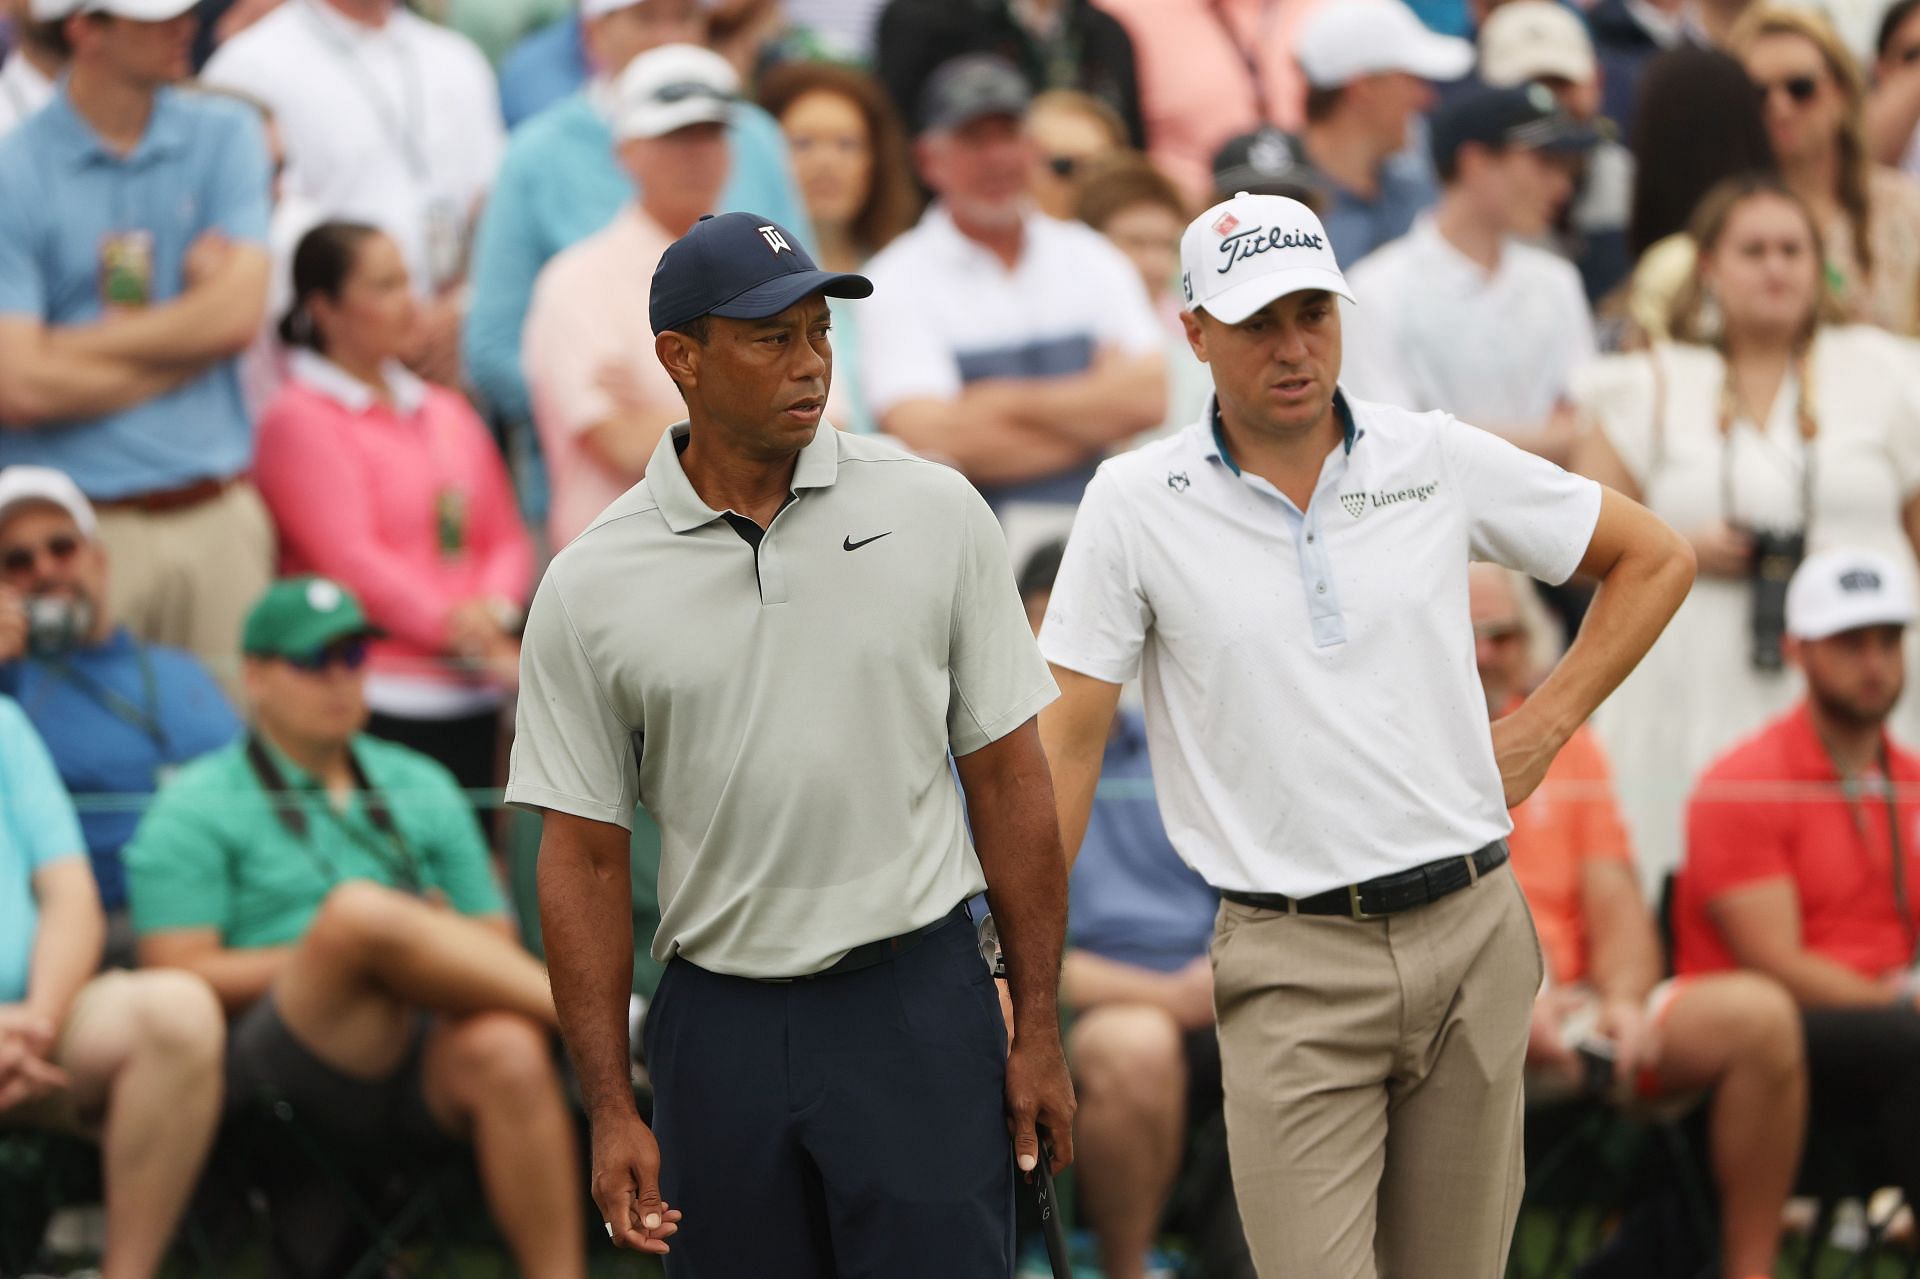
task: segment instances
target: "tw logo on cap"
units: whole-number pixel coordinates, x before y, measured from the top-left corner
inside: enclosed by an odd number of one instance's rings
[[[778,226],[768,223],[757,228],[759,233],[773,252],[777,254],[783,251],[791,253],[793,249]]]

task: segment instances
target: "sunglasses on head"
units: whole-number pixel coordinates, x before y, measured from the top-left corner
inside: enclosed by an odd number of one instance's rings
[[[14,546],[0,554],[0,569],[10,575],[20,575],[32,570],[43,552],[54,563],[65,563],[76,554],[81,544],[80,538],[61,533],[36,546]]]
[[[1776,89],[1783,90],[1792,102],[1798,105],[1804,105],[1814,97],[1819,87],[1817,79],[1810,75],[1798,75],[1775,81],[1754,81],[1754,90],[1757,98],[1764,104]]]
[[[368,657],[368,644],[364,638],[353,638],[329,644],[316,652],[305,656],[287,656],[282,659],[296,669],[309,674],[325,672],[336,666],[341,666],[350,671],[357,671],[365,665]]]

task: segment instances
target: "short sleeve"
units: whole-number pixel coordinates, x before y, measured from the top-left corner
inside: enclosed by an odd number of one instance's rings
[[[68,856],[85,857],[87,850],[71,800],[46,747],[17,701],[0,697],[0,786],[4,786],[4,811],[11,838],[25,853],[26,865],[31,872]]]
[[[34,184],[24,179],[17,147],[13,151],[0,150],[8,159],[0,164],[0,315],[21,316],[42,320],[47,316],[47,286],[42,264],[34,249],[41,241],[33,211],[36,205]]]
[[[964,487],[958,579],[955,584],[948,660],[950,683],[948,738],[953,755],[961,757],[987,746],[1025,723],[1057,696],[1057,689],[1035,642],[1015,582],[1001,528],[984,499],[970,485]]]
[[[952,399],[960,394],[963,384],[958,361],[947,338],[938,331],[922,294],[912,283],[910,258],[896,257],[884,261],[871,272],[875,288],[872,297],[861,305],[859,363],[866,400],[876,418],[881,418],[899,404],[916,399]]]
[[[1660,415],[1656,397],[1664,390],[1655,362],[1657,355],[1646,352],[1600,358],[1575,370],[1569,396],[1577,408],[1601,431],[1641,490],[1645,491],[1654,462],[1656,424]]]
[[[444,892],[452,907],[461,914],[471,916],[503,915],[506,909],[498,884],[493,875],[487,845],[472,806],[450,773],[436,764],[413,782],[409,791],[420,796],[432,825],[426,849],[430,884]]]
[[[1129,512],[1116,479],[1104,469],[1091,481],[1078,508],[1041,633],[1041,652],[1054,664],[1114,684],[1136,677],[1152,614],[1131,553]]]
[[[134,929],[140,935],[183,929],[216,928],[225,936],[231,924],[231,888],[219,806],[195,780],[184,775],[158,792],[123,853]]]
[[[1793,807],[1783,803],[1751,803],[1751,790],[1716,770],[1704,776],[1689,800],[1686,815],[1686,840],[1683,867],[1697,900],[1704,905],[1725,894],[1760,882],[1795,879],[1789,852],[1789,824],[1785,819]]]
[[[1601,487],[1488,432],[1443,416],[1441,445],[1451,476],[1460,487],[1460,501],[1469,523],[1471,557],[1516,569],[1555,586],[1571,577],[1590,544],[1600,511]]]
[[[237,104],[214,102],[228,118],[227,140],[214,150],[205,214],[208,223],[234,241],[266,247],[271,209],[271,185],[270,162],[263,126],[250,109],[227,110]]]
[[[522,646],[520,687],[506,801],[520,807],[551,810],[631,829],[638,790],[635,727],[627,725],[616,713],[570,617],[556,571],[549,570],[530,607]]]

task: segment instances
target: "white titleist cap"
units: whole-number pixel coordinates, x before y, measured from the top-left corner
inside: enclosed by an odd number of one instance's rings
[[[657,138],[694,124],[728,122],[739,88],[738,76],[726,58],[701,46],[671,43],[637,55],[616,79],[611,124],[615,139]]]
[[[96,533],[97,524],[93,506],[65,472],[48,467],[20,464],[0,469],[0,524],[4,522],[14,509],[27,503],[41,503],[54,505],[69,514],[84,535],[90,538]]]
[[[1480,78],[1489,85],[1508,88],[1546,77],[1558,78],[1582,85],[1597,75],[1597,61],[1592,41],[1580,16],[1555,0],[1520,0],[1500,6],[1489,17],[1479,32]]]
[[[1335,0],[1316,9],[1303,24],[1296,41],[1295,56],[1310,85],[1333,89],[1370,74],[1401,72],[1434,81],[1452,81],[1467,75],[1476,54],[1470,41],[1431,32],[1401,0]]]
[[[1891,557],[1880,552],[1860,550],[1828,550],[1808,556],[1789,582],[1786,604],[1786,625],[1789,635],[1806,640],[1818,640],[1863,627],[1892,624],[1905,625],[1914,620],[1916,608],[1907,572]]]
[[[1304,290],[1323,290],[1354,301],[1319,218],[1304,203],[1282,196],[1239,194],[1205,211],[1188,226],[1181,240],[1182,282],[1187,310],[1203,310],[1225,324],[1238,324],[1277,298]]]

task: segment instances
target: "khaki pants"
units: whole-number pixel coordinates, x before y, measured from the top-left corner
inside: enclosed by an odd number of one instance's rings
[[[99,511],[99,537],[108,554],[108,607],[115,619],[149,642],[186,649],[201,659],[237,705],[240,700],[239,657],[240,635],[245,616],[273,579],[275,548],[273,526],[263,503],[250,483],[240,482],[210,500],[182,510],[155,514],[128,508]]]
[[[1532,1003],[1544,975],[1530,915],[1510,869],[1504,866],[1432,905],[1379,920],[1294,915],[1222,903],[1213,950],[1229,1145],[1235,1189],[1256,1266],[1263,1279],[1493,1279],[1502,1274],[1522,1188],[1523,1070]]]

